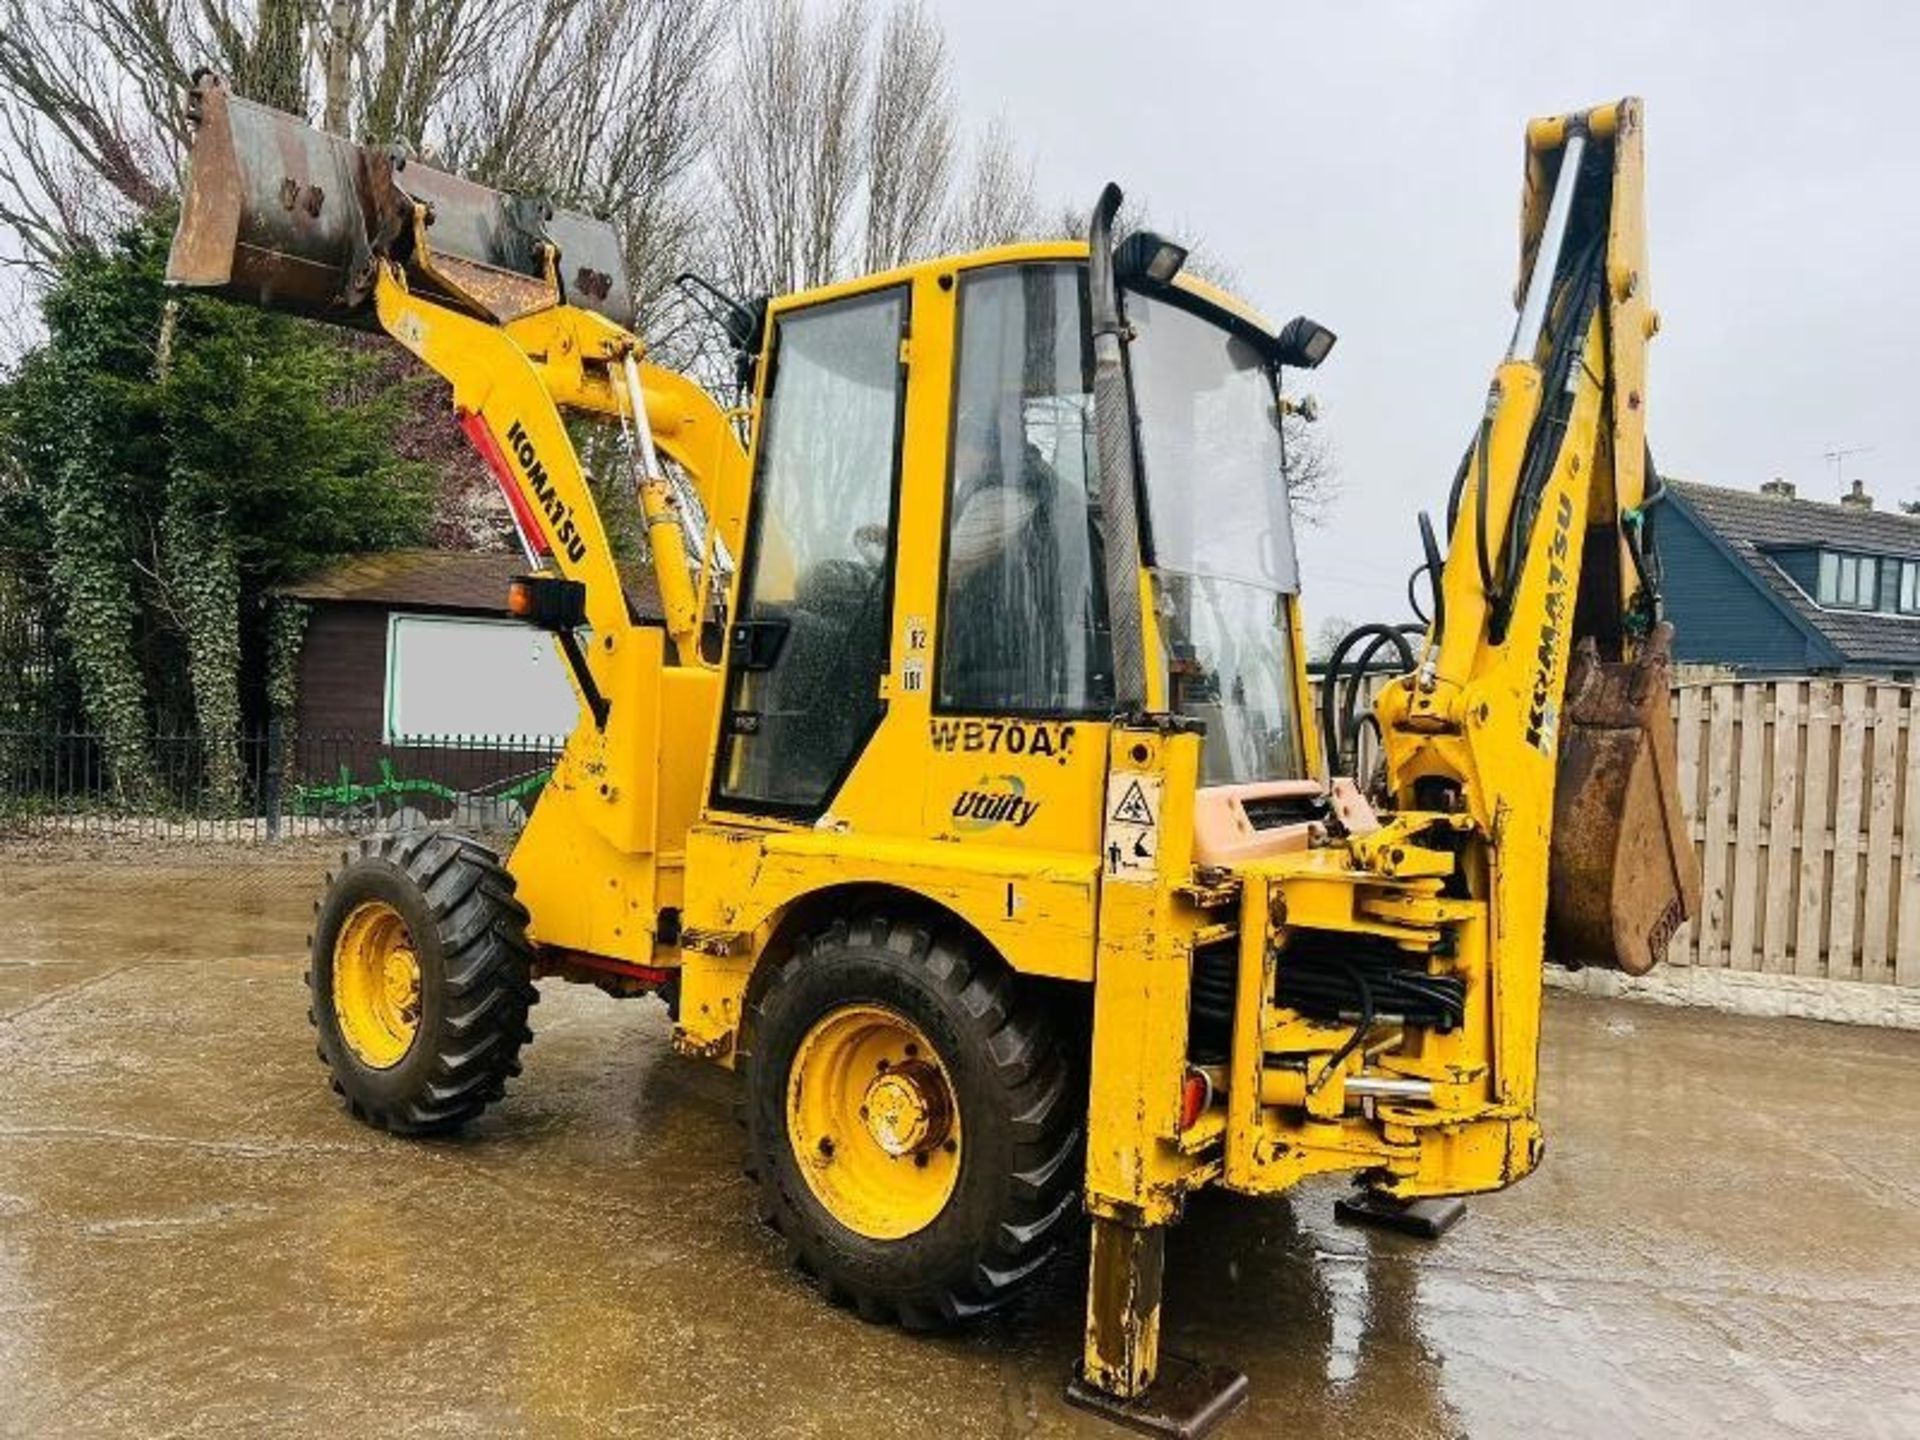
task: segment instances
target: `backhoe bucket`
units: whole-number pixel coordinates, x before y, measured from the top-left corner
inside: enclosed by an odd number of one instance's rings
[[[1644,975],[1664,958],[1672,936],[1699,905],[1699,870],[1680,804],[1670,703],[1671,625],[1658,625],[1634,661],[1602,662],[1591,639],[1580,643],[1570,661],[1563,714],[1550,869],[1548,928],[1549,957],[1572,968],[1593,965]]]
[[[221,78],[202,71],[188,97],[187,116],[195,134],[181,216],[169,256],[167,278],[171,283],[214,290],[252,304],[364,329],[375,326],[370,304],[379,259],[402,264],[411,288],[502,323],[563,301],[596,310],[624,328],[633,319],[619,239],[608,223],[554,208],[539,198],[510,196],[413,161],[391,146],[360,145],[316,129],[299,118],[232,95]]]

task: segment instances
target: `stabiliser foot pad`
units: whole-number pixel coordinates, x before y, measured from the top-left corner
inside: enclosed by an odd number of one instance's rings
[[[1466,1201],[1456,1196],[1403,1201],[1367,1189],[1335,1200],[1335,1218],[1342,1223],[1389,1229],[1426,1239],[1438,1239],[1466,1216]]]
[[[1190,1440],[1209,1435],[1245,1404],[1250,1389],[1246,1375],[1228,1367],[1214,1366],[1163,1353],[1157,1378],[1144,1394],[1128,1401],[1119,1399],[1086,1383],[1077,1369],[1065,1388],[1067,1402],[1143,1434]]]

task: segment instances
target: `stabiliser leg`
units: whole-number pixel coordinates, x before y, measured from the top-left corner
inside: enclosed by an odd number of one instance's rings
[[[1402,1200],[1368,1188],[1361,1188],[1335,1201],[1335,1219],[1341,1223],[1392,1230],[1430,1240],[1438,1239],[1466,1216],[1466,1202],[1457,1196]]]
[[[1067,1385],[1066,1398],[1070,1403],[1142,1433],[1187,1439],[1208,1435],[1242,1406],[1247,1398],[1248,1381],[1240,1372],[1158,1353],[1165,1232],[1163,1226],[1136,1226],[1102,1216],[1093,1219],[1085,1351],[1082,1363]]]

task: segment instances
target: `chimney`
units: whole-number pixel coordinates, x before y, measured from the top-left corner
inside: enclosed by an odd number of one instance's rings
[[[1840,498],[1839,505],[1853,510],[1870,511],[1873,507],[1872,497],[1864,491],[1863,481],[1856,479],[1851,482],[1851,490]]]
[[[1760,484],[1759,490],[1761,494],[1778,499],[1794,499],[1796,494],[1794,484],[1780,476]]]

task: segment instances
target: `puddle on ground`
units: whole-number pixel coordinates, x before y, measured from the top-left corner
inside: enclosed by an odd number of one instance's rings
[[[156,867],[13,863],[0,900],[0,1429],[10,1433],[621,1433],[966,1436],[1112,1434],[1058,1398],[1079,1340],[1083,1256],[1067,1256],[1014,1312],[955,1337],[923,1339],[869,1326],[820,1302],[751,1218],[727,1076],[670,1055],[660,1007],[548,983],[523,1079],[467,1138],[420,1144],[370,1133],[336,1109],[314,1057],[299,980],[313,866]],[[1170,1243],[1166,1346],[1248,1372],[1254,1399],[1230,1435],[1919,1434],[1920,1154],[1905,1118],[1920,1111],[1920,1036],[1553,997],[1545,1030],[1546,1166],[1514,1192],[1474,1202],[1466,1222],[1439,1244],[1344,1229],[1331,1220],[1337,1185],[1316,1183],[1283,1202],[1200,1196]]]

